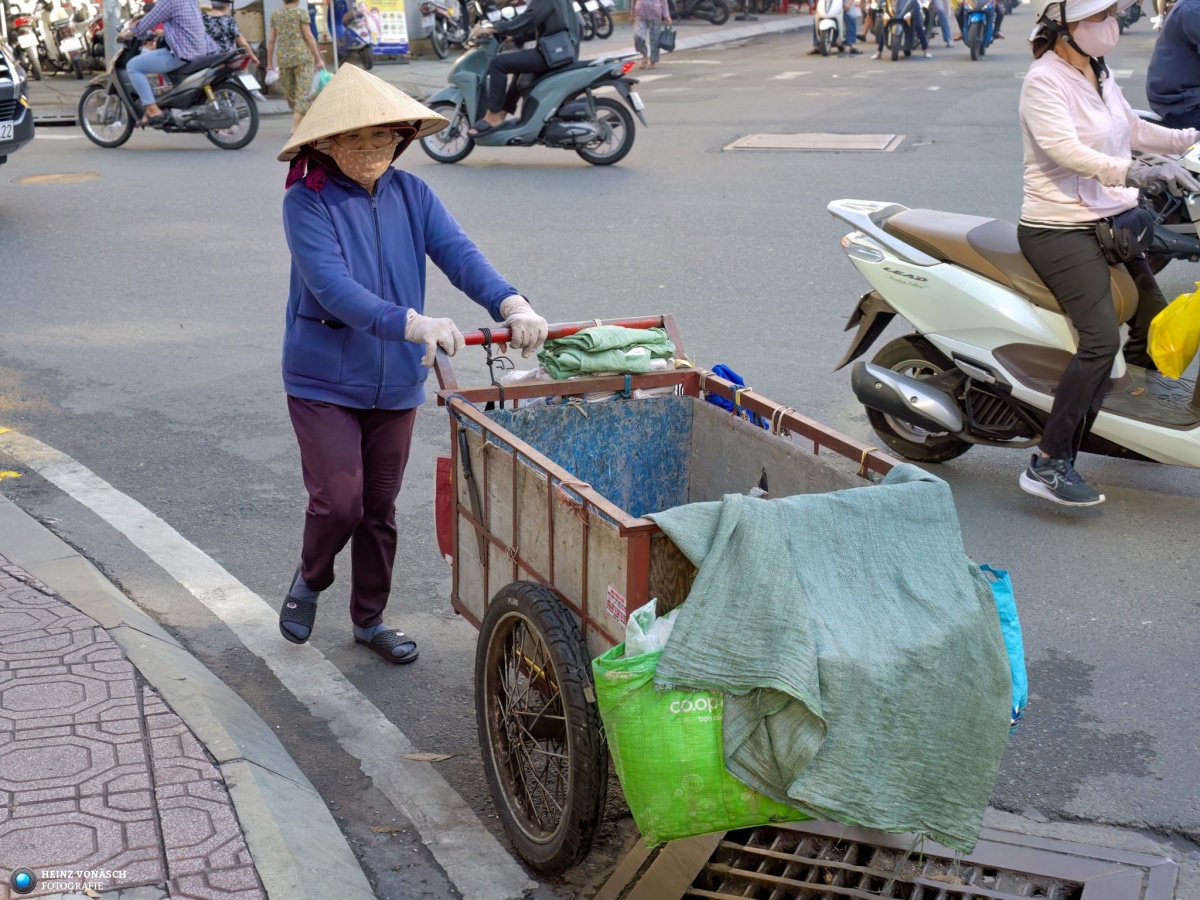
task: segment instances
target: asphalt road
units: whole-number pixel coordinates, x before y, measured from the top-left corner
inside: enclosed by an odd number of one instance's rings
[[[560,150],[479,150],[458,166],[441,166],[410,149],[401,164],[428,181],[502,272],[552,321],[673,311],[694,359],[733,366],[755,388],[859,439],[874,442],[843,374],[830,371],[845,349],[844,320],[864,286],[836,244],[844,229],[823,211],[829,200],[855,196],[1015,220],[1022,190],[1016,107],[1031,20],[1025,5],[1006,24],[1009,37],[975,64],[961,46],[899,63],[805,57],[807,33],[669,58],[642,88],[649,122],[624,164],[602,170]],[[285,167],[273,159],[286,137],[285,120],[270,119],[249,149],[227,154],[199,138],[139,134],[118,151],[95,149],[74,130],[48,130],[0,171],[0,422],[67,453],[152,510],[269,602],[281,598],[297,559],[304,495],[278,370],[288,260],[278,217]],[[1194,582],[1200,473],[1089,457],[1080,466],[1110,498],[1097,511],[1061,512],[1018,491],[1021,454],[977,448],[935,471],[952,484],[969,553],[1012,572],[1024,623],[1033,702],[1009,750],[992,803],[1036,818],[1107,823],[1175,836],[1182,852],[1196,853],[1200,834],[1200,673],[1195,665],[1200,607]],[[5,479],[0,489],[82,550],[256,707],[331,804],[383,898],[456,895],[419,839],[342,750],[224,625],[109,526],[34,475]],[[472,697],[473,630],[448,610],[449,571],[438,555],[432,529],[434,457],[448,449],[446,416],[431,405],[420,415],[401,505],[401,552],[388,619],[421,641],[419,664],[392,668],[351,642],[343,583],[325,595],[313,641],[420,749],[455,754],[436,768],[491,827],[497,827],[478,757]],[[893,154],[725,152],[721,148],[746,133],[799,131],[902,134],[905,141]],[[632,836],[617,798],[590,864],[546,886],[559,896],[585,895]],[[1112,60],[1131,103],[1139,105],[1151,34],[1144,20],[1122,42]],[[486,316],[433,272],[428,305],[466,328],[487,324]],[[1189,288],[1200,269],[1176,262],[1161,278],[1168,297]],[[26,175],[86,172],[100,177],[72,184],[17,184]],[[461,361],[464,382],[483,373],[477,351]],[[391,835],[371,831],[383,823],[405,828]]]

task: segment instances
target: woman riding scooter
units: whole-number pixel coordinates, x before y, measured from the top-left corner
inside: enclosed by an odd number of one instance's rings
[[[1056,298],[1078,335],[1078,349],[1062,376],[1038,449],[1019,481],[1024,491],[1066,506],[1093,506],[1106,499],[1079,476],[1073,463],[1099,411],[1120,346],[1119,327],[1111,293],[1109,263],[1100,235],[1116,233],[1127,238],[1124,247],[1106,249],[1126,265],[1138,288],[1139,302],[1125,354],[1131,364],[1153,368],[1145,347],[1149,321],[1166,305],[1140,250],[1153,232],[1153,220],[1139,214],[1139,189],[1163,182],[1170,190],[1200,191],[1200,185],[1177,162],[1132,161],[1132,150],[1180,154],[1200,137],[1196,130],[1171,130],[1139,120],[1130,108],[1103,59],[1119,41],[1118,5],[1110,0],[1036,0],[1037,24],[1031,40],[1034,58],[1021,89],[1020,114],[1024,151],[1024,197],[1017,235],[1022,253]]]

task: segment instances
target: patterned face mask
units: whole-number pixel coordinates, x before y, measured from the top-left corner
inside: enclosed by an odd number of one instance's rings
[[[344,148],[335,141],[330,143],[328,153],[343,173],[352,180],[366,187],[373,185],[384,172],[391,166],[396,149],[394,143],[381,148],[357,149],[353,150]]]

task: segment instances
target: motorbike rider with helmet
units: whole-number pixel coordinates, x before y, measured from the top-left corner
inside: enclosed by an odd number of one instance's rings
[[[1192,175],[1175,161],[1150,162],[1132,159],[1132,150],[1180,154],[1200,137],[1195,130],[1176,131],[1142,121],[1134,114],[1104,61],[1119,40],[1118,5],[1109,0],[1035,0],[1036,26],[1031,40],[1034,57],[1023,84],[1019,106],[1024,152],[1024,196],[1017,238],[1024,256],[1055,297],[1078,335],[1078,349],[1063,373],[1036,453],[1019,481],[1024,491],[1066,506],[1093,506],[1106,499],[1075,471],[1075,458],[1101,407],[1120,345],[1119,322],[1114,308],[1109,263],[1098,237],[1098,223],[1117,217],[1113,227],[1121,226],[1123,215],[1139,207],[1139,189],[1163,182],[1170,189],[1200,190]],[[1134,365],[1154,367],[1145,349],[1149,322],[1166,304],[1143,255],[1124,261],[1139,291],[1138,311],[1131,325],[1126,357]],[[1135,223],[1134,239],[1143,240],[1154,226],[1135,214],[1123,218]]]
[[[535,41],[556,34],[567,33],[573,49],[573,55],[577,60],[581,38],[581,28],[578,16],[570,0],[532,0],[524,12],[508,20],[480,25],[479,30],[481,34],[525,35]],[[510,74],[526,74],[539,75],[549,71],[550,67],[538,46],[498,53],[491,60],[487,76],[487,91],[484,116],[473,125],[470,133],[474,136],[491,130],[501,124],[505,117],[505,98]]]
[[[1170,128],[1200,127],[1200,6],[1200,0],[1180,0],[1162,25],[1162,33],[1156,41],[1147,71],[1146,94],[1151,107]]]
[[[927,35],[924,28],[923,15],[921,8],[917,5],[912,16],[912,26],[916,39],[920,45],[925,59],[931,59],[933,55],[929,52]],[[877,43],[877,50],[870,59],[881,59],[885,44],[888,30],[886,26],[887,15],[882,9],[877,13],[883,21],[878,30]]]
[[[216,45],[206,32],[199,6],[194,0],[159,0],[131,28],[120,33],[119,37],[124,40],[134,37],[144,40],[161,24],[165,46],[139,52],[126,66],[132,84],[144,109],[143,125],[159,125],[166,117],[155,101],[155,94],[146,75],[169,73],[191,61],[217,52]]]

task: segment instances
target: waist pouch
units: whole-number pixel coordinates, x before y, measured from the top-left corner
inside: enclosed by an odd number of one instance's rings
[[[548,67],[553,70],[569,64],[574,61],[574,48],[571,42],[569,33],[564,31],[553,34],[545,35],[538,40],[537,46]]]
[[[1110,265],[1127,262],[1141,255],[1149,248],[1154,235],[1154,215],[1147,209],[1139,205],[1130,210],[1099,221],[1096,226],[1096,235],[1101,248]]]

